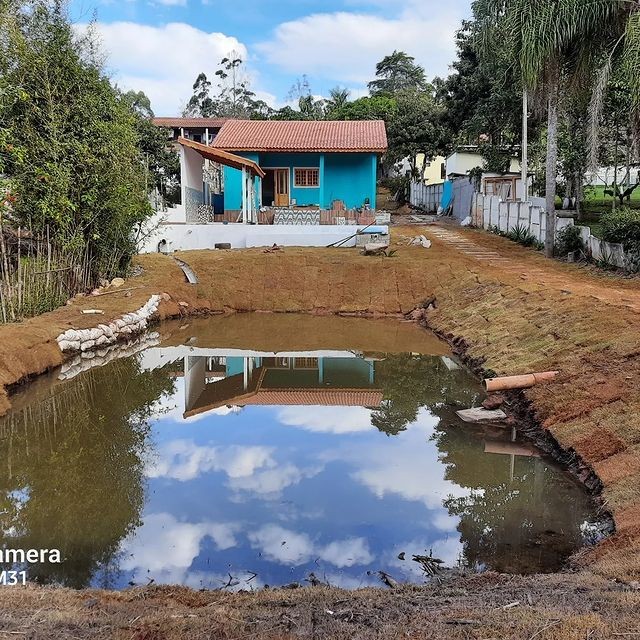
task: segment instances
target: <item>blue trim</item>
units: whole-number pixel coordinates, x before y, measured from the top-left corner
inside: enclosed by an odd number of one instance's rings
[[[319,159],[319,205],[322,210],[326,207],[325,198],[325,158],[324,153],[321,153]]]

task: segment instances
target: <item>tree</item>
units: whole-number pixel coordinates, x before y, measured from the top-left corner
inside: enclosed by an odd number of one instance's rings
[[[296,114],[296,119],[311,120],[320,120],[325,118],[325,101],[321,99],[316,100],[312,94],[310,84],[307,76],[304,73],[301,78],[297,78],[287,94],[288,101],[296,101],[298,105],[299,110]]]
[[[392,54],[384,57],[376,66],[376,79],[368,83],[369,92],[372,96],[383,95],[388,95],[392,96],[400,92],[409,90],[420,91],[427,89],[427,84],[424,68],[415,63],[415,59],[404,52],[395,50]]]
[[[215,75],[218,79],[217,92],[212,95],[212,84],[205,73],[199,73],[193,86],[193,93],[182,115],[189,117],[227,117],[245,119],[265,119],[270,117],[274,111],[264,101],[256,99],[255,94],[251,89],[249,79],[244,70],[244,62],[237,52],[233,52],[221,59]]]
[[[508,170],[512,156],[516,153],[522,140],[521,119],[521,88],[515,75],[512,62],[499,50],[493,51],[491,56],[482,56],[478,48],[480,25],[477,21],[464,21],[456,34],[457,58],[452,65],[453,72],[445,79],[435,78],[436,101],[442,106],[442,122],[452,142],[444,151],[449,151],[454,144],[475,144],[479,142],[485,170],[500,172]]]
[[[534,91],[543,96],[547,109],[546,202],[547,224],[545,251],[547,256],[552,256],[555,242],[555,204],[558,154],[558,124],[560,95],[592,77],[597,61],[606,58],[600,73],[601,79],[606,77],[615,53],[619,51],[629,81],[633,87],[640,89],[638,74],[640,67],[640,7],[637,2],[620,2],[616,0],[540,0],[533,5],[527,0],[477,0],[473,3],[474,15],[481,22],[485,56],[490,56],[502,48],[515,62],[524,87],[528,91]]]
[[[186,117],[213,117],[218,115],[218,107],[214,102],[210,95],[211,86],[212,86],[205,73],[200,73],[197,77],[193,85],[193,94],[189,100],[183,114]]]
[[[142,92],[129,91],[121,95],[122,99],[129,105],[136,116],[136,125],[139,141],[139,145],[147,175],[147,192],[151,192],[155,189],[159,192],[167,203],[174,204],[180,201],[180,162],[179,157],[171,142],[170,131],[155,125],[152,120],[154,115],[149,98]]]
[[[445,138],[445,130],[442,124],[442,111],[433,98],[429,93],[409,90],[398,94],[396,100],[397,107],[393,117],[389,120],[387,129],[388,137],[388,149],[385,162],[388,166],[408,157],[413,172],[416,172],[416,155],[422,153],[428,158],[432,158],[437,155],[446,143]]]
[[[330,112],[327,117],[333,120],[383,120],[387,122],[393,118],[397,110],[397,99],[387,96],[366,96],[351,102],[347,102],[340,107]]]
[[[345,88],[335,87],[330,90],[330,97],[326,101],[326,107],[327,117],[329,117],[332,113],[341,110],[349,101],[350,91]]]
[[[150,422],[157,413],[159,398],[174,393],[174,383],[163,370],[144,371],[135,356],[117,360],[104,367],[97,367],[67,382],[36,392],[37,402],[12,411],[0,420],[2,427],[0,454],[0,520],[2,544],[9,544],[8,532],[14,530],[18,537],[13,540],[26,548],[58,548],[61,552],[63,563],[35,565],[30,568],[30,579],[42,582],[56,582],[75,588],[87,587],[102,568],[116,561],[122,541],[139,526],[145,497],[145,464],[148,460]],[[104,390],[117,388],[117,402]]]
[[[132,230],[152,214],[145,188],[145,175],[140,153],[136,113],[106,77],[96,53],[98,48],[93,30],[80,37],[75,36],[62,2],[35,1],[15,3],[0,15],[3,31],[0,48],[0,119],[2,126],[0,137],[0,170],[9,175],[16,198],[12,212],[13,222],[40,234],[49,230],[52,241],[67,253],[82,252],[90,259],[93,278],[111,277],[124,271],[136,249]]]

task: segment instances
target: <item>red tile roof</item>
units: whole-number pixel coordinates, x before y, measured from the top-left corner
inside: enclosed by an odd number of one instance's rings
[[[238,400],[237,404],[243,405],[284,405],[307,406],[346,406],[379,407],[383,399],[383,392],[379,390],[347,389],[284,389],[274,390],[261,388],[256,394],[244,399]]]
[[[267,152],[271,151],[312,152],[370,152],[381,153],[387,150],[387,139],[385,125],[382,120],[370,121],[274,121],[228,120],[224,125],[213,142],[213,146],[230,151],[256,151]]]
[[[152,121],[155,125],[164,127],[175,128],[221,128],[225,123],[228,120],[224,118],[194,118],[172,117],[154,117]]]

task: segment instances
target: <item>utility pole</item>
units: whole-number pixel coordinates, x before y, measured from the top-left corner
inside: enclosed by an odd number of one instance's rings
[[[527,89],[524,87],[523,94],[522,132],[522,155],[521,164],[522,196],[521,201],[524,202],[528,201],[529,196],[528,181],[528,98]]]

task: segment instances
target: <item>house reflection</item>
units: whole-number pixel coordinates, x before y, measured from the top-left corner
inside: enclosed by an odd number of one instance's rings
[[[320,351],[275,353],[218,349],[201,349],[186,347],[153,348],[146,352],[144,366],[151,369],[169,366],[173,375],[184,376],[185,399],[184,418],[191,417],[224,406],[241,408],[248,405],[291,406],[359,406],[373,409],[381,406],[383,399],[383,389],[377,386],[375,380],[377,358],[351,351]]]

